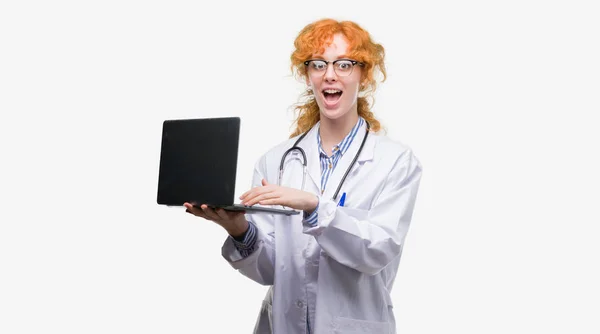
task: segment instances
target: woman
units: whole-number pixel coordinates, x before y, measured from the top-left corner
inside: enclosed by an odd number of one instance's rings
[[[310,24],[303,29],[295,40],[295,50],[291,56],[292,68],[307,84],[307,102],[298,107],[297,127],[290,139],[274,147],[259,159],[254,169],[253,188],[241,196],[242,205],[284,206],[302,211],[302,215],[243,214],[211,209],[204,205],[199,209],[186,202],[187,212],[220,224],[230,235],[223,245],[222,254],[227,261],[244,275],[261,284],[272,285],[272,324],[274,333],[395,333],[395,321],[390,293],[398,268],[404,242],[410,223],[421,175],[421,165],[409,148],[380,134],[380,123],[373,117],[367,97],[376,87],[375,73],[379,69],[385,80],[384,48],[371,40],[369,34],[354,22],[325,19]],[[302,155],[296,149],[286,156],[284,173],[278,186],[280,160],[284,154],[302,135],[306,134],[296,145],[305,151],[308,175],[303,185]]]

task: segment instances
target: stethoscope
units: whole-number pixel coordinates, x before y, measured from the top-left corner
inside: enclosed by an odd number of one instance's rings
[[[304,151],[301,147],[297,146],[300,141],[308,134],[309,130],[300,137],[298,139],[291,148],[288,149],[283,155],[281,159],[279,170],[278,181],[277,185],[281,185],[281,180],[283,176],[285,159],[290,152],[294,150],[298,150],[301,154],[303,159],[303,173],[302,186],[301,190],[304,190],[305,182],[307,171],[307,159],[306,155]],[[370,123],[366,122],[366,132],[359,149],[352,162],[346,171],[342,179],[339,184],[335,193],[332,198],[333,201],[336,201],[339,192],[347,176],[355,163],[361,152],[366,141],[370,128],[369,124]]]

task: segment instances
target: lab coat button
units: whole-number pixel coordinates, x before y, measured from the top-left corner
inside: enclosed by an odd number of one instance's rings
[[[297,303],[297,307],[299,308],[303,308],[304,304],[301,300],[298,300]]]

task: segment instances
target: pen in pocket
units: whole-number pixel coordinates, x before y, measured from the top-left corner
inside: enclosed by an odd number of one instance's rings
[[[343,207],[345,202],[346,197],[346,193],[344,192],[341,197],[339,202],[338,205],[339,206]]]

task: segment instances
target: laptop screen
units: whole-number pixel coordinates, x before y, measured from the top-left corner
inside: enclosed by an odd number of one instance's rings
[[[233,204],[234,199],[240,128],[240,118],[236,117],[220,118],[167,120],[163,122],[162,143],[161,148],[157,200],[158,204],[181,206],[185,202],[197,202],[198,204],[227,205]]]

